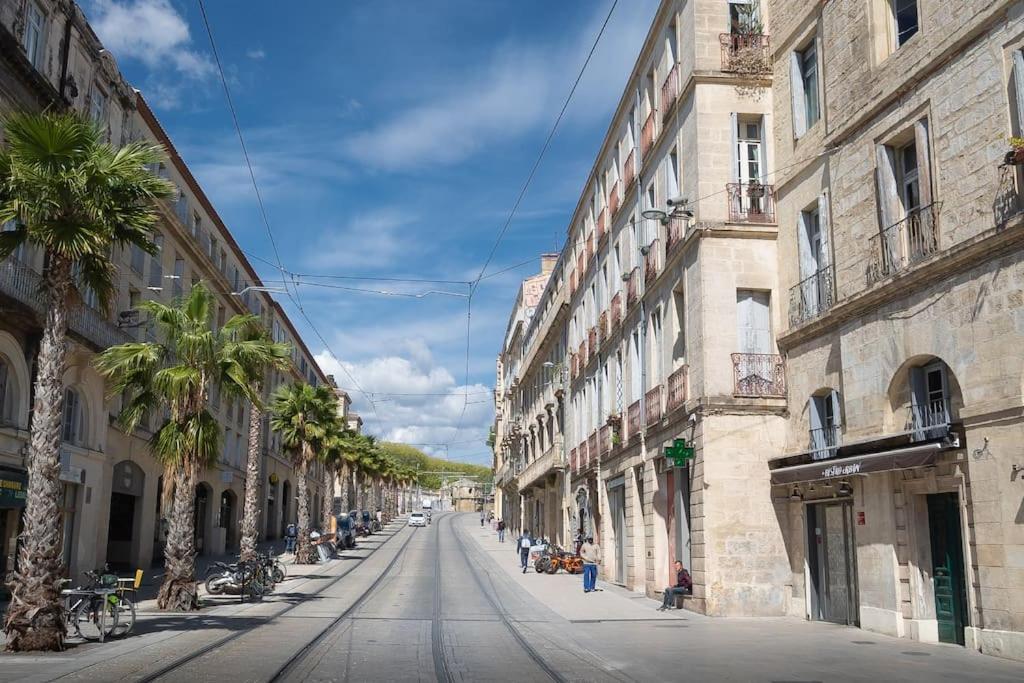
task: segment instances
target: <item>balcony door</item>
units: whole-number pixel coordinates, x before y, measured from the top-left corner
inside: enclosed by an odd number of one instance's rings
[[[772,351],[770,312],[770,294],[764,291],[744,290],[737,290],[737,335],[739,358],[738,377],[741,385],[746,386],[759,395],[774,383],[774,362],[768,356]]]

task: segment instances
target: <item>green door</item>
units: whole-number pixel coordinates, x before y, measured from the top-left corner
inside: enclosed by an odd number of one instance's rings
[[[927,495],[933,571],[933,581],[939,641],[964,645],[964,621],[966,606],[961,531],[957,493]]]

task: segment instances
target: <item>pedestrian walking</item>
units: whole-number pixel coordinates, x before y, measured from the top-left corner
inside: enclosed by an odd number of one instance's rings
[[[596,582],[598,566],[600,563],[600,546],[594,543],[592,537],[588,537],[581,547],[579,552],[584,563],[583,568],[583,584],[584,592],[588,593],[596,590]]]
[[[497,523],[497,528],[498,538],[499,542],[503,543],[504,541],[505,530],[506,526],[504,521],[499,519]]]
[[[674,562],[674,567],[676,574],[676,580],[674,585],[665,589],[662,606],[657,609],[664,611],[674,606],[676,595],[689,595],[692,590],[692,579],[680,560]]]
[[[532,544],[532,540],[528,531],[524,529],[523,534],[518,538],[517,546],[519,550],[522,573],[526,574],[530,551]]]
[[[481,510],[480,521],[480,525],[482,529],[485,525],[486,517],[485,513]]]
[[[286,526],[285,535],[286,545],[285,552],[293,553],[295,550],[297,535],[297,527],[295,523],[291,523]]]

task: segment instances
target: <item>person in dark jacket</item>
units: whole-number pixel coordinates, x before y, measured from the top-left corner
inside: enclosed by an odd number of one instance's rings
[[[676,575],[676,580],[675,585],[666,588],[664,592],[663,605],[658,609],[661,611],[674,607],[676,595],[690,595],[692,588],[692,579],[686,570],[683,566],[682,562],[677,560],[674,564]]]
[[[522,573],[526,574],[529,559],[530,549],[532,545],[532,539],[529,534],[529,531],[524,529],[523,533],[517,540],[517,546],[520,556],[520,561],[522,569]]]
[[[497,530],[498,538],[499,542],[504,542],[505,531],[506,527],[504,520],[499,520],[497,524]]]

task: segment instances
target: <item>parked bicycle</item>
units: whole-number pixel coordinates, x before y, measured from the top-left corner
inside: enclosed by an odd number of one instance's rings
[[[87,585],[62,590],[66,623],[78,637],[90,641],[103,641],[108,637],[117,637],[126,635],[134,628],[135,618],[135,609],[134,600],[126,595],[129,589],[120,587],[118,577],[105,570],[83,572],[89,581]],[[62,583],[70,583],[69,579]]]

